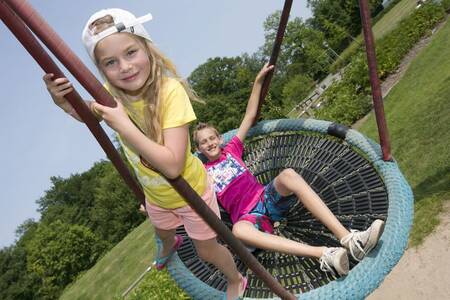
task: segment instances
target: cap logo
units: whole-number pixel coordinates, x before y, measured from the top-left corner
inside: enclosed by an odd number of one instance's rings
[[[123,22],[119,22],[121,23],[115,24],[115,26],[117,30],[117,32],[120,32],[126,30],[126,27]]]

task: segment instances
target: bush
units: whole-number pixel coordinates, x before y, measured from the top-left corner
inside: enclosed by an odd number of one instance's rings
[[[42,282],[41,286],[37,292],[37,296],[42,298],[51,299],[57,297],[65,286],[74,280],[79,273],[93,266],[106,247],[106,245],[86,227],[79,225],[72,225],[63,223],[59,220],[47,225],[41,224],[37,230],[32,240],[28,243],[27,248],[28,253],[27,262],[27,270],[38,275]]]
[[[370,90],[370,82],[368,76],[368,72],[367,61],[365,52],[359,51],[353,57],[345,71],[341,81],[334,83],[322,96],[322,105],[320,109],[316,111],[315,116],[321,118],[347,125],[350,125],[369,112],[372,107],[369,100]],[[442,4],[438,4],[430,3],[417,10],[409,17],[400,22],[399,26],[384,37],[378,41],[378,45],[376,49],[378,65],[378,74],[381,80],[393,73],[397,69],[403,58],[414,45],[424,36],[430,33],[437,23],[444,18],[445,12]]]

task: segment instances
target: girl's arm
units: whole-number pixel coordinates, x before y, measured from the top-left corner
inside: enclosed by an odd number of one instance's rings
[[[255,120],[258,108],[259,100],[261,94],[262,86],[264,79],[268,72],[272,70],[275,67],[272,65],[270,66],[266,63],[260,71],[256,77],[250,97],[247,105],[246,112],[236,135],[242,141],[244,141],[246,136],[248,132]]]
[[[138,153],[156,169],[169,178],[177,178],[181,173],[185,164],[186,154],[186,149],[188,145],[189,128],[188,124],[179,127],[164,129],[163,132],[164,145],[161,145],[151,140],[136,127],[129,118],[124,109],[121,103],[117,100],[117,108],[111,108],[95,103],[92,106],[103,118],[108,125],[112,128]]]

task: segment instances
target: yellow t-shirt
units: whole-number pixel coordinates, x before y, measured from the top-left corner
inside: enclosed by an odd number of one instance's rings
[[[187,205],[186,201],[172,187],[161,175],[144,166],[140,160],[139,154],[134,152],[132,148],[127,146],[125,142],[119,136],[119,140],[124,150],[126,156],[133,168],[142,187],[147,200],[151,203],[163,208],[172,209],[178,208]],[[161,92],[162,118],[162,129],[178,127],[186,124],[196,119],[196,117],[189,99],[182,85],[176,80],[172,78],[167,78],[164,82]],[[190,152],[191,147],[189,139],[186,151],[186,158],[184,167],[181,175],[199,195],[202,195],[206,189],[207,183],[207,177],[206,172],[201,161]],[[132,103],[135,110],[143,116],[144,99]]]

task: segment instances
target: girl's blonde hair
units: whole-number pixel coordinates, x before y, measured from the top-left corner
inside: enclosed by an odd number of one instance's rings
[[[150,60],[150,74],[147,80],[144,84],[144,90],[142,94],[144,101],[144,118],[143,120],[131,105],[132,99],[125,91],[110,84],[110,91],[115,98],[120,99],[127,110],[131,115],[132,120],[137,123],[143,132],[152,140],[160,144],[164,144],[161,125],[162,121],[161,118],[162,114],[161,107],[161,91],[163,83],[165,77],[172,77],[182,84],[190,100],[201,101],[186,81],[180,77],[173,63],[156,48],[153,43],[139,36],[128,33],[133,38],[143,45]],[[94,21],[89,27],[96,34],[114,25],[114,21],[112,16],[108,15]],[[104,79],[108,81],[97,62],[96,62],[99,70]]]

